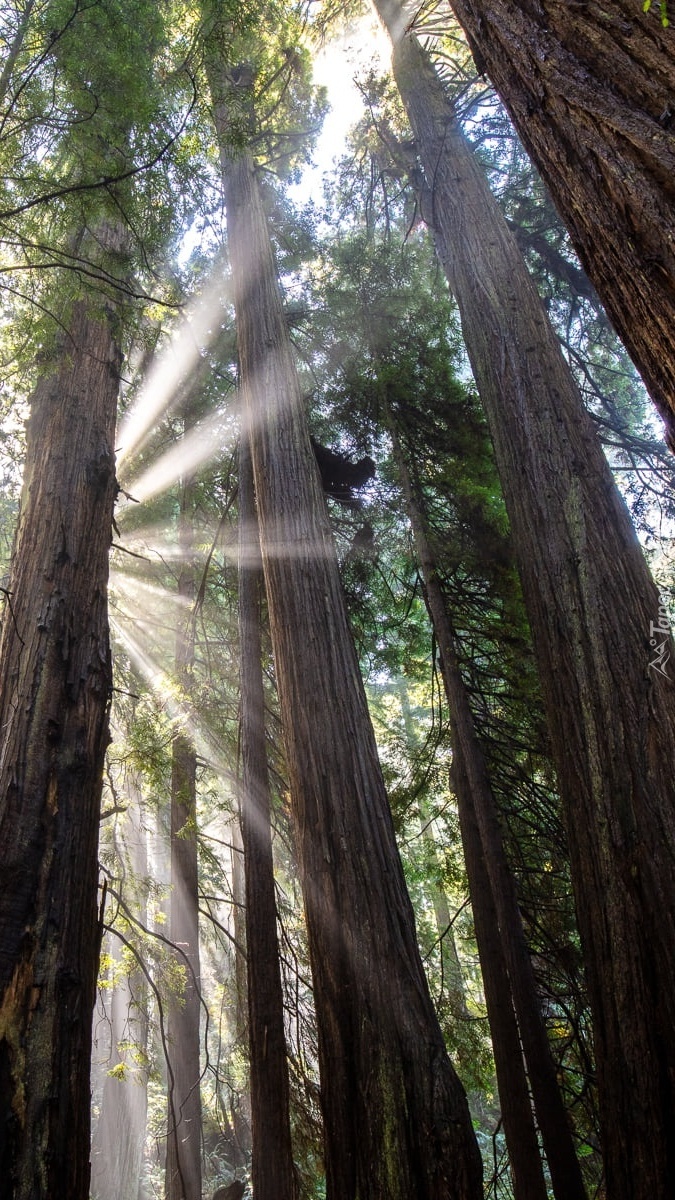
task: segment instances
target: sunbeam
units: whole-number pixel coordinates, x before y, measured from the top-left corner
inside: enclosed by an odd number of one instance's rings
[[[191,607],[192,602],[189,597],[181,595],[177,592],[170,592],[164,587],[149,582],[133,574],[127,574],[122,570],[111,567],[110,576],[111,589],[123,592],[129,600],[138,604],[139,608],[145,603],[151,603],[163,616],[171,614],[174,618],[183,619],[186,611]]]
[[[143,646],[126,625],[125,619],[111,613],[110,621],[116,636],[124,647],[132,664],[142,676],[170,718],[191,741],[199,758],[210,767],[219,778],[233,789],[235,795],[239,795],[241,803],[250,807],[255,835],[262,839],[268,836],[267,826],[260,820],[259,809],[243,791],[237,777],[236,769],[232,767],[218,742],[216,735],[196,716],[189,701],[179,694],[175,681],[158,663],[152,652],[157,648],[157,639],[150,631],[148,622],[140,621],[133,622],[144,637]],[[133,621],[131,613],[128,620]]]
[[[221,261],[217,260],[213,268],[210,282],[191,303],[182,322],[177,326],[170,339],[153,363],[133,405],[122,421],[118,431],[117,440],[119,448],[117,459],[118,469],[144,446],[160,416],[171,411],[180,394],[179,389],[199,362],[203,351],[219,333],[219,317],[223,309],[223,293],[227,285]]]
[[[154,566],[163,563],[184,561],[188,558],[193,559],[196,555],[193,547],[189,551],[177,541],[168,539],[166,522],[159,522],[155,524],[148,524],[126,531],[119,513],[118,518],[121,531],[118,535],[124,540],[113,544],[113,551],[125,553]],[[117,559],[115,569],[128,574],[134,574],[132,570],[127,570],[121,565],[126,559]],[[212,539],[214,533],[204,532],[205,540]]]
[[[236,784],[236,776],[213,732],[196,716],[187,700],[179,695],[175,681],[151,656],[121,620],[111,613],[110,620],[114,632],[128,654],[134,668],[138,670],[169,716],[191,741],[199,757],[220,777],[232,785]]]
[[[292,543],[282,536],[275,536],[274,526],[270,525],[265,538],[265,559],[286,561],[303,559],[314,561],[321,557],[332,557],[334,552],[332,542],[327,538],[309,536],[303,533],[295,537]],[[259,537],[257,524],[253,524],[249,529],[245,528],[240,546],[224,547],[225,557],[245,567],[255,567],[260,561]]]
[[[130,493],[118,502],[118,511],[120,515],[132,502],[130,495],[136,503],[147,500],[161,493],[179,478],[188,476],[233,446],[238,435],[238,428],[231,414],[218,410],[183,436],[164,454],[138,477],[125,484],[125,491]]]

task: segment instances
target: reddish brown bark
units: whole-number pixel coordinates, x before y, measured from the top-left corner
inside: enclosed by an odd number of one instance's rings
[[[653,635],[659,624],[659,597],[592,426],[516,244],[463,137],[448,97],[419,43],[404,28],[400,5],[377,3],[395,36],[394,71],[415,135],[421,164],[433,197],[430,213],[437,249],[459,307],[466,346],[491,431],[531,627],[566,818],[572,877],[593,1015],[603,1140],[609,1191],[614,1200],[664,1200],[675,1191],[675,901],[675,809],[672,778],[675,749],[673,645],[668,633]],[[650,640],[663,642],[671,663],[662,674]]]
[[[504,1131],[512,1176],[514,1200],[537,1200],[548,1196],[534,1120],[507,966],[500,935],[498,921],[475,814],[471,801],[471,791],[459,745],[453,752],[452,784],[457,800],[462,840],[492,1043]]]
[[[675,346],[672,334],[675,323],[675,104],[673,86],[675,31],[662,27],[657,0],[645,15],[640,0],[605,0],[601,3],[563,3],[551,0],[452,0],[454,11],[467,32],[480,69],[487,72],[506,105],[527,150],[540,171],[583,264],[614,325],[637,366],[665,423],[669,445],[675,450]]]
[[[28,431],[24,486],[0,647],[0,863],[0,1178],[13,1200],[86,1200],[89,1190],[89,1135],[91,1027],[99,943],[96,900],[98,824],[111,683],[106,597],[115,483],[113,445],[121,357],[109,315],[94,315],[83,302],[76,304],[58,360],[44,374],[33,395]]]
[[[272,250],[251,157],[244,155],[225,166],[228,232],[245,416],[250,431],[263,564],[303,882],[317,1014],[329,1200],[410,1200],[476,1200],[481,1194],[481,1164],[464,1093],[447,1056],[426,984],[358,664],[348,626],[335,554],[308,433],[303,404],[285,324]]]
[[[292,1150],[289,1110],[289,1083],[278,941],[273,854],[272,849],[259,612],[263,584],[251,463],[246,437],[242,439],[239,458],[239,517],[240,521],[239,596],[241,711],[241,821],[245,864],[249,1031],[252,1132],[252,1188],[257,1200],[294,1200],[297,1194]]]

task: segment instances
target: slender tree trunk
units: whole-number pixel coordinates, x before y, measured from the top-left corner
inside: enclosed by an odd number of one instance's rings
[[[455,776],[463,840],[466,833],[471,843],[464,848],[472,898],[476,897],[479,910],[477,928],[484,935],[493,911],[497,918],[501,951],[491,973],[491,964],[486,964],[490,976],[501,968],[502,957],[508,973],[508,989],[515,1012],[533,1098],[556,1200],[585,1200],[582,1177],[557,1080],[516,895],[515,882],[506,859],[495,802],[456,653],[455,637],[427,535],[426,526],[396,431],[393,415],[389,414],[393,443],[425,589],[425,598],[440,652],[442,674],[450,712],[453,753],[457,761]],[[526,1164],[523,1145],[516,1145],[512,1136],[508,1146],[516,1155],[514,1177],[539,1193],[544,1178],[534,1163]],[[504,998],[500,998],[496,1014],[501,1036],[512,1038]],[[515,1075],[522,1064],[521,1050],[511,1068]],[[524,1129],[518,1134],[531,1146],[530,1130]],[[506,1081],[509,1071],[503,1063],[500,1077]],[[488,947],[484,937],[481,967]],[[478,828],[480,845],[471,840]],[[519,1112],[523,1120],[522,1098],[519,1094]],[[495,939],[493,930],[489,948],[494,949]],[[516,1079],[507,1081],[511,1089]]]
[[[8,47],[0,78],[0,104],[4,103],[10,89],[11,77],[25,41],[35,0],[27,0],[24,10],[19,18],[14,36]]]
[[[147,1094],[130,1071],[128,1057],[119,1047],[130,1039],[130,1019],[133,1028],[132,997],[128,981],[113,978],[102,1019],[108,1026],[105,1039],[107,1055],[102,1067],[104,1077],[99,1116],[92,1136],[90,1193],[94,1200],[138,1200],[138,1189],[145,1131]],[[121,945],[113,934],[109,934],[103,947],[110,956],[113,973],[118,975],[122,970]],[[108,1072],[121,1063],[126,1064],[124,1077]]]
[[[222,149],[230,254],[246,429],[250,432],[263,564],[305,898],[318,1025],[328,1200],[441,1200],[477,1198],[481,1193],[481,1162],[463,1090],[447,1056],[425,978],[360,673],[348,625],[336,558],[285,323],[270,239],[250,154],[228,161],[226,112],[216,103],[217,126]]]
[[[608,0],[601,3],[561,3],[551,0],[451,0],[455,13],[467,32],[479,69],[487,72],[506,105],[523,142],[542,175],[583,264],[612,321],[641,374],[666,425],[668,443],[675,450],[675,350],[672,334],[675,323],[675,143],[673,83],[675,32],[661,25],[658,1],[646,15],[639,0]]]
[[[462,840],[493,1050],[504,1131],[512,1176],[514,1200],[545,1200],[548,1195],[537,1137],[507,965],[499,929],[497,915],[475,815],[471,801],[471,789],[463,763],[461,747],[453,748],[452,786],[457,800]]]
[[[467,1007],[462,968],[457,951],[449,902],[445,889],[431,880],[429,884],[436,926],[440,944],[440,955],[442,988],[448,996],[451,1011],[457,1021],[470,1018]],[[429,827],[430,817],[423,809],[421,815],[424,828],[421,833],[433,870],[439,875],[440,865],[436,841]]]
[[[236,1043],[248,1046],[249,1038],[248,995],[247,976],[248,972],[247,939],[246,878],[241,816],[238,812],[233,817],[229,827],[230,856],[231,862],[231,887],[233,912],[234,960],[235,1014],[234,1025]]]
[[[235,1005],[234,1028],[235,1044],[249,1048],[249,1021],[246,887],[246,876],[241,816],[237,812],[232,818],[230,825],[231,888],[232,894],[234,944],[233,949],[234,971],[228,968],[235,992],[234,1001]],[[234,1170],[246,1169],[251,1162],[252,1152],[252,1100],[250,1081],[234,1093],[230,1092],[230,1106],[226,1120],[231,1132],[231,1150],[230,1161]]]
[[[436,927],[439,936],[442,986],[449,998],[451,1011],[457,1020],[467,1019],[469,1015],[467,1007],[462,969],[456,946],[448,897],[443,886],[432,878],[427,885],[434,912]],[[436,838],[433,829],[433,822],[429,806],[420,798],[418,804],[420,819],[420,836],[426,848],[436,879],[442,878]],[[400,678],[397,687],[409,751],[413,755],[419,748],[419,742],[410,708],[406,679]]]
[[[179,999],[168,1004],[168,1113],[165,1200],[201,1200],[200,991],[198,860],[196,802],[196,753],[188,731],[182,730],[174,736],[172,751],[171,801],[171,872],[170,937],[176,949],[176,962],[184,973],[184,989]],[[176,634],[176,678],[183,692],[189,692],[194,658],[194,632],[192,606],[195,595],[194,539],[191,484],[186,484],[183,493],[179,526],[181,564],[178,582],[178,595],[190,605],[186,623]]]
[[[83,301],[75,305],[59,361],[39,382],[32,399],[22,500],[0,646],[0,974],[0,1178],[13,1200],[86,1200],[89,1190],[90,1052],[99,938],[96,898],[98,822],[111,686],[106,599],[115,482],[113,444],[121,358],[111,314],[94,315]]]
[[[423,169],[433,197],[431,214],[437,249],[459,306],[465,342],[491,430],[532,632],[566,819],[573,883],[593,1015],[601,1117],[609,1194],[616,1200],[663,1200],[675,1192],[675,819],[672,772],[675,759],[675,709],[668,657],[674,649],[668,632],[660,632],[659,598],[590,421],[521,256],[458,125],[451,104],[417,39],[401,32],[400,7],[377,1],[395,40],[393,70],[413,128]]]
[[[249,446],[243,437],[239,457],[239,609],[241,669],[241,817],[245,859],[249,1029],[252,1126],[252,1190],[257,1200],[294,1200],[297,1195],[291,1139],[289,1109],[289,1085],[282,989],[277,932],[277,918],[270,818],[270,800],[267,761],[259,609],[263,581]]]

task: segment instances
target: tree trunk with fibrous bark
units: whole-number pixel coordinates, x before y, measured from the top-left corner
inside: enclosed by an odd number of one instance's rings
[[[113,315],[80,302],[75,304],[57,359],[45,371],[33,394],[28,428],[24,482],[0,647],[0,863],[0,1178],[13,1200],[86,1200],[89,1191],[90,1065],[93,1008],[100,937],[97,909],[97,846],[104,753],[109,740],[108,715],[112,684],[106,604],[109,548],[115,495],[114,438],[121,358]]]
[[[265,728],[265,709],[261,655],[260,606],[263,584],[252,469],[248,441],[244,436],[239,449],[239,596],[241,723],[241,824],[245,866],[248,1017],[250,1060],[252,1136],[252,1188],[257,1200],[295,1200],[297,1193],[291,1138],[288,1066],[278,939],[273,856],[270,820],[271,814]]]
[[[504,102],[525,146],[541,174],[583,264],[613,324],[641,374],[663,420],[670,449],[675,449],[675,88],[674,83],[675,31],[661,24],[658,1],[644,14],[640,0],[566,3],[550,0],[452,0],[452,7],[468,35],[479,70],[488,74]]]
[[[253,160],[247,152],[229,156],[226,104],[214,103],[222,157],[246,434],[250,434],[263,566],[303,884],[318,1026],[328,1200],[479,1200],[482,1168],[464,1091],[450,1063],[426,983],[359,668],[348,625],[337,563],[282,307],[274,259]]]
[[[432,199],[428,213],[438,253],[459,307],[464,338],[494,444],[535,649],[565,815],[574,891],[593,1017],[603,1144],[609,1192],[616,1200],[664,1200],[675,1192],[675,811],[672,773],[675,756],[674,649],[643,554],[587,413],[521,255],[463,135],[451,103],[427,55],[407,27],[400,4],[377,0],[377,7],[394,40],[393,71],[414,132],[420,164]]]
[[[585,1200],[585,1191],[547,1036],[516,894],[515,882],[505,854],[496,805],[457,654],[455,634],[428,535],[427,526],[390,406],[385,402],[394,451],[424,587],[424,597],[440,653],[442,678],[449,708],[453,762],[453,778],[488,1009],[503,1116],[516,1199],[547,1196],[523,1061],[524,1056],[535,1110],[556,1200]]]

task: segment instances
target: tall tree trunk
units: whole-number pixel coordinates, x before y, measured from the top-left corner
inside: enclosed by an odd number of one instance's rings
[[[583,264],[612,321],[641,374],[666,425],[668,443],[675,450],[675,349],[672,333],[675,323],[675,142],[673,84],[675,32],[662,26],[656,0],[650,13],[643,14],[640,0],[608,0],[602,4],[562,3],[553,0],[452,0],[454,11],[467,32],[479,69],[487,72],[506,105],[523,142],[542,175]]]
[[[513,1095],[516,1081],[507,1078],[512,1073],[517,1077],[524,1053],[536,1113],[556,1200],[585,1200],[585,1190],[557,1080],[519,910],[514,881],[504,851],[496,806],[455,647],[455,636],[429,542],[425,523],[395,426],[395,418],[389,413],[393,444],[425,590],[425,598],[441,655],[441,670],[450,713],[453,753],[456,760],[455,778],[463,841],[468,838],[465,855],[471,894],[478,906],[477,935],[482,935],[481,967],[488,951],[487,933],[491,952],[495,950],[494,930],[486,930],[493,911],[497,918],[501,951],[494,965],[486,961],[488,982],[496,986],[495,973],[500,972],[502,956],[508,973],[508,991],[515,1012],[522,1052],[498,1073]],[[514,1176],[529,1194],[541,1194],[543,1175],[534,1162],[525,1162],[525,1146],[515,1143],[515,1130],[508,1143],[515,1156]],[[495,1016],[501,1037],[509,1038],[509,1049],[515,1053],[505,997],[498,997]],[[518,1136],[531,1149],[532,1134],[528,1128],[519,1128]],[[522,1094],[515,1096],[521,1120],[525,1121]],[[475,845],[475,827],[479,830],[480,844]]]
[[[471,801],[471,788],[463,762],[461,747],[457,745],[453,750],[451,781],[457,801],[463,847],[493,1050],[503,1125],[512,1177],[514,1200],[544,1200],[548,1195],[534,1120],[518,1026],[513,1004],[511,985],[477,821]]]
[[[196,752],[188,730],[181,730],[174,736],[172,750],[171,796],[171,874],[170,935],[175,948],[176,962],[184,973],[183,995],[168,1003],[168,1114],[165,1189],[166,1200],[201,1200],[200,991],[198,860],[196,800]],[[179,527],[181,562],[178,581],[178,595],[190,605],[185,625],[176,632],[176,679],[183,693],[189,693],[194,659],[194,629],[192,607],[195,595],[195,580],[192,487],[188,482],[183,489]]]
[[[420,834],[433,869],[433,878],[425,885],[432,903],[439,942],[442,989],[447,992],[452,1013],[457,1020],[467,1019],[469,1015],[467,1007],[462,969],[455,940],[448,897],[441,881],[441,867],[436,839],[433,829],[433,820],[429,805],[421,798],[417,798],[420,820]],[[411,712],[406,679],[400,678],[397,684],[408,748],[411,755],[419,749],[419,740]]]
[[[0,1177],[13,1200],[86,1200],[89,1192],[90,1052],[99,940],[97,905],[97,848],[103,761],[107,743],[111,678],[106,601],[111,523],[116,489],[113,448],[121,356],[111,313],[93,313],[85,302],[76,303],[60,355],[35,388],[28,427],[24,485],[0,647],[0,863]]]
[[[247,980],[248,970],[247,939],[246,878],[241,814],[236,812],[232,818],[229,828],[231,879],[234,972],[233,984],[235,991],[235,1004],[234,1031],[236,1043],[243,1046],[249,1044],[248,991]],[[243,1107],[249,1107],[248,1103]]]
[[[0,104],[4,104],[10,89],[12,74],[24,45],[35,0],[28,0],[20,17],[17,12],[17,23],[14,35],[8,46],[0,78]]]
[[[245,422],[250,433],[263,565],[303,883],[317,1013],[328,1200],[451,1200],[481,1195],[481,1164],[464,1091],[449,1061],[425,979],[360,672],[348,625],[335,553],[282,308],[272,248],[252,159],[247,152],[229,161],[227,114],[224,104],[215,104],[222,158]]]
[[[675,752],[673,685],[649,639],[665,642],[665,661],[674,648],[667,632],[661,633],[658,594],[590,421],[521,256],[460,129],[448,97],[416,38],[402,32],[401,7],[377,0],[394,40],[393,70],[413,128],[424,173],[433,196],[431,214],[438,253],[459,306],[465,342],[492,434],[536,653],[566,819],[573,883],[593,1015],[601,1115],[609,1194],[616,1200],[662,1200],[675,1192],[675,821],[672,774]]]
[[[241,817],[245,859],[249,1029],[252,1127],[252,1190],[257,1200],[294,1200],[297,1195],[290,1130],[288,1065],[284,1026],[283,998],[277,932],[277,918],[270,818],[270,799],[267,760],[259,608],[263,581],[255,505],[253,478],[248,439],[242,438],[239,456],[239,606],[241,673]]]

